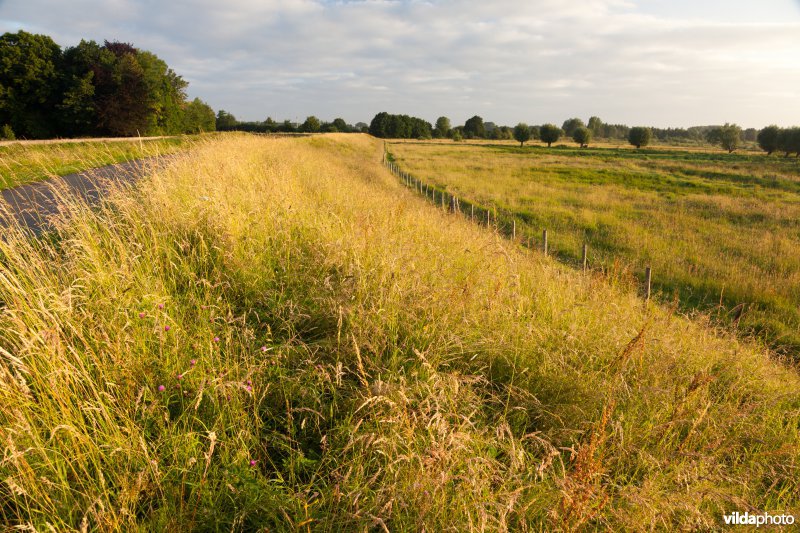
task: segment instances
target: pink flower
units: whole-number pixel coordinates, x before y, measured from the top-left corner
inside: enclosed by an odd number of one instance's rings
[[[215,341],[213,342],[219,342],[220,340],[220,338],[216,336],[215,336],[213,340]]]
[[[159,303],[158,305],[158,309],[161,310],[165,309],[164,308],[164,304],[163,303]]]
[[[257,463],[258,462],[254,459],[252,459],[249,461],[249,465],[252,467],[255,467]]]
[[[170,331],[171,327],[169,325],[165,325],[167,326],[164,326],[164,331],[166,332]]]
[[[146,314],[144,312],[140,312],[138,316],[139,316],[140,320],[142,318],[145,318]]]
[[[191,359],[190,361],[190,365],[193,366],[195,366],[197,362],[197,360],[195,359]]]
[[[163,384],[158,386],[158,391],[160,392],[164,392],[166,388]]]
[[[177,379],[180,380],[183,378],[183,374],[181,373],[180,372],[177,376]]]
[[[262,346],[261,349],[262,352],[267,352],[268,350],[269,349],[265,346]]]
[[[251,385],[247,385],[246,387],[245,385],[245,390],[249,392],[253,391],[252,390],[252,386]]]

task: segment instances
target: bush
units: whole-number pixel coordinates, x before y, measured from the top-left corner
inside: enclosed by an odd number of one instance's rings
[[[7,140],[17,140],[13,130],[9,124],[5,124],[0,131],[0,139]]]
[[[649,145],[650,141],[652,137],[652,129],[645,127],[632,127],[629,132],[628,139],[629,143],[639,149],[640,147]]]

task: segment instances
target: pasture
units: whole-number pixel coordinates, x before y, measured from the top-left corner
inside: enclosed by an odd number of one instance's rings
[[[543,228],[548,230],[549,250],[563,260],[577,265],[581,261],[583,242],[588,244],[590,265],[624,281],[642,277],[646,265],[653,268],[653,285],[664,301],[676,301],[684,311],[699,311],[745,336],[756,336],[781,355],[800,356],[800,160],[755,152],[727,153],[676,148],[592,148],[527,146],[522,148],[508,144],[468,144],[403,142],[390,144],[389,150],[398,166],[438,190],[453,194],[482,208],[498,209],[500,227],[508,233],[512,218],[516,221],[518,239],[539,248]]]

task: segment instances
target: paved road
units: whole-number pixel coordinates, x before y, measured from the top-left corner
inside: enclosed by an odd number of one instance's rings
[[[165,160],[161,158],[151,158],[97,168],[79,173],[28,184],[0,191],[0,229],[12,222],[1,214],[6,208],[9,215],[21,225],[29,229],[38,235],[47,228],[48,218],[59,212],[59,203],[57,199],[57,190],[62,189],[83,199],[90,204],[96,204],[104,192],[115,183],[132,183],[147,173],[149,169]]]

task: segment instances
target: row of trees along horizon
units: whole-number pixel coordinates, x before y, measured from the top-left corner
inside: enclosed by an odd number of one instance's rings
[[[368,133],[378,138],[395,139],[425,139],[447,138],[459,141],[465,139],[516,140],[522,144],[531,140],[544,142],[549,146],[563,138],[585,147],[594,139],[627,141],[638,148],[648,146],[653,141],[678,144],[695,144],[706,143],[719,146],[731,153],[747,143],[756,144],[769,154],[778,151],[788,156],[793,153],[800,156],[800,128],[782,128],[772,125],[759,130],[753,128],[743,129],[735,124],[725,124],[721,126],[698,126],[686,128],[631,127],[621,124],[606,124],[597,116],[591,117],[586,124],[579,118],[568,118],[560,128],[554,124],[532,125],[520,123],[514,127],[499,126],[476,115],[467,120],[464,125],[452,127],[450,120],[446,116],[439,117],[434,125],[423,119],[402,114],[377,113],[369,125],[362,122],[350,126],[343,118],[337,118],[331,122],[324,122],[314,116],[307,117],[303,123],[286,120],[279,122],[270,117],[263,121],[239,122],[232,114],[219,110],[216,125],[218,131],[243,131],[261,133],[306,133],[351,132]]]
[[[35,139],[61,137],[166,135],[215,130],[215,117],[213,108],[198,98],[188,102],[186,91],[188,83],[153,53],[139,49],[128,43],[105,41],[102,46],[94,41],[83,40],[76,46],[63,49],[48,36],[21,31],[0,35],[0,134],[6,139],[19,137]]]

